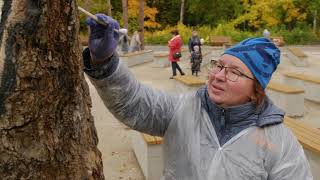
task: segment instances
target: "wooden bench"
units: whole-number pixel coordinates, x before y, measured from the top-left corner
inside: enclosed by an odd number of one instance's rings
[[[162,138],[145,134],[132,130],[131,137],[133,149],[139,164],[145,177],[145,179],[150,180],[158,180],[161,178],[163,171],[164,168],[162,142]]]
[[[306,67],[308,66],[307,55],[303,53],[300,49],[292,47],[288,47],[286,53],[286,54],[289,59],[295,66],[302,67]]]
[[[315,179],[320,179],[320,171],[319,173],[320,167],[320,130],[315,128],[308,124],[300,121],[301,120],[297,120],[287,117],[285,117],[284,122],[285,125],[292,130],[297,139],[303,147],[307,158],[311,168],[312,173]]]
[[[274,103],[285,111],[288,116],[303,116],[304,112],[304,91],[302,88],[291,86],[277,82],[270,82],[267,87],[267,93]]]
[[[301,88],[305,90],[305,98],[311,101],[318,102],[320,102],[320,76],[317,76],[303,73],[289,72],[285,72],[283,73],[284,77],[284,81],[285,81],[296,86]]]
[[[175,76],[174,79],[178,82],[174,84],[177,92],[184,92],[189,91],[196,90],[201,86],[205,85],[206,83],[206,81],[195,76],[187,75],[183,76]]]
[[[231,37],[227,36],[214,36],[210,37],[210,39],[209,44],[213,46],[223,46],[225,44],[232,44],[232,40]]]
[[[144,50],[140,51],[132,52],[129,53],[120,55],[120,59],[126,63],[128,67],[129,67],[153,61],[153,50]]]
[[[292,47],[287,47],[287,49],[291,51],[295,56],[302,58],[307,57],[307,55],[298,48]]]
[[[285,44],[284,38],[281,36],[273,36],[269,38],[278,46],[284,46]]]

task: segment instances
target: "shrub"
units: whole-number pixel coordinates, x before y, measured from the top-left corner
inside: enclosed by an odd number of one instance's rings
[[[194,28],[198,31],[199,36],[205,40],[205,44],[208,44],[210,37],[219,35],[222,36],[229,36],[234,40],[232,41],[238,42],[251,37],[261,37],[262,35],[263,29],[255,32],[247,31],[241,31],[233,27],[232,23],[221,23],[215,28],[208,26],[191,27],[181,24],[172,27],[168,27],[162,30],[153,32],[145,32],[145,42],[148,44],[167,44],[167,42],[171,37],[170,32],[174,29],[178,29],[180,34],[182,37],[185,44],[187,44],[190,37]],[[294,29],[290,31],[283,26],[275,27],[270,30],[272,36],[283,36],[286,44],[305,44],[318,43],[320,42],[320,38],[319,34],[313,33],[312,28],[305,24],[299,23]]]

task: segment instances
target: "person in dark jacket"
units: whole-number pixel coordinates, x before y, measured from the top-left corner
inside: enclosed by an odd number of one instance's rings
[[[199,51],[201,54],[201,44],[202,46],[200,39],[196,30],[195,29],[192,33],[192,35],[189,39],[188,44],[190,54],[194,51],[194,47],[197,46],[199,47]]]
[[[202,56],[199,50],[199,46],[194,46],[194,50],[191,54],[191,67],[192,75],[196,74],[194,75],[198,76],[198,72],[200,71],[200,67],[202,62]]]
[[[120,60],[115,50],[119,35],[112,30],[119,29],[118,23],[107,15],[97,14],[98,19],[110,24],[106,27],[98,24],[90,17],[87,22],[91,29],[89,39],[89,48],[83,52],[85,71],[106,106],[115,117],[133,129],[150,135],[163,137],[164,167],[162,180],[175,180],[179,179],[188,180],[281,180],[313,180],[310,168],[303,149],[291,131],[283,124],[284,112],[272,103],[265,93],[265,89],[269,82],[280,61],[280,50],[269,40],[265,38],[249,38],[226,50],[219,60],[214,62],[210,68],[208,84],[193,92],[175,94],[171,94],[152,89],[138,82],[123,61]]]

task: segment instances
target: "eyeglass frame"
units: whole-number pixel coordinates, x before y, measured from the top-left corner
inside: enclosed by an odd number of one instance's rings
[[[220,72],[224,69],[225,69],[226,78],[231,81],[234,82],[236,82],[237,81],[239,77],[244,77],[254,81],[255,79],[249,76],[237,69],[233,67],[227,67],[221,64],[220,64],[218,60],[211,60],[210,65],[211,66],[210,70],[211,68],[210,73],[211,71],[214,74],[216,74]],[[240,74],[238,74],[232,73],[236,75],[237,75],[237,78],[234,80],[229,79],[227,76],[227,73],[230,71],[227,71],[227,68],[235,70]],[[217,71],[219,72],[214,73],[213,72],[213,68],[214,70],[213,66],[219,67],[215,65],[218,64],[222,66],[223,67],[218,69],[221,69]],[[229,72],[231,73],[233,72]]]

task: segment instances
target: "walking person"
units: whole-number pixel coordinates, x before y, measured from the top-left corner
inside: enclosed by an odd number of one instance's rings
[[[253,38],[247,39],[226,50],[218,61],[213,62],[210,69],[208,84],[193,92],[181,93],[175,95],[155,90],[140,83],[135,78],[126,65],[120,60],[115,50],[119,35],[112,30],[119,29],[118,23],[107,15],[97,14],[98,19],[110,23],[107,27],[97,24],[93,19],[89,18],[86,23],[90,26],[89,48],[84,51],[84,59],[85,71],[106,106],[115,117],[128,126],[135,130],[155,136],[163,136],[164,163],[163,180],[174,180],[178,179],[189,180],[280,180],[313,180],[308,162],[303,149],[291,131],[283,124],[284,112],[275,105],[267,96],[265,90],[280,61],[280,50],[267,38]]]
[[[178,63],[180,61],[181,55],[181,48],[183,44],[182,38],[180,36],[178,30],[174,30],[170,33],[172,34],[172,38],[168,41],[168,46],[170,50],[169,52],[168,59],[171,63],[172,69],[172,77],[171,75],[170,79],[174,79],[172,78],[177,75],[176,70],[178,70],[182,76],[185,75],[185,74],[180,67]]]
[[[139,30],[134,32],[131,38],[130,44],[130,48],[129,52],[131,52],[140,51],[141,49],[141,44],[142,44],[140,40],[140,32],[142,32],[142,31],[140,28]]]
[[[194,50],[191,54],[191,67],[192,75],[196,74],[194,75],[198,76],[198,72],[200,71],[200,67],[202,62],[202,56],[199,50],[199,46],[194,46]]]
[[[120,49],[122,53],[123,54],[127,54],[129,51],[129,43],[130,37],[128,35],[127,30],[122,30],[121,37],[120,35],[119,42]]]

